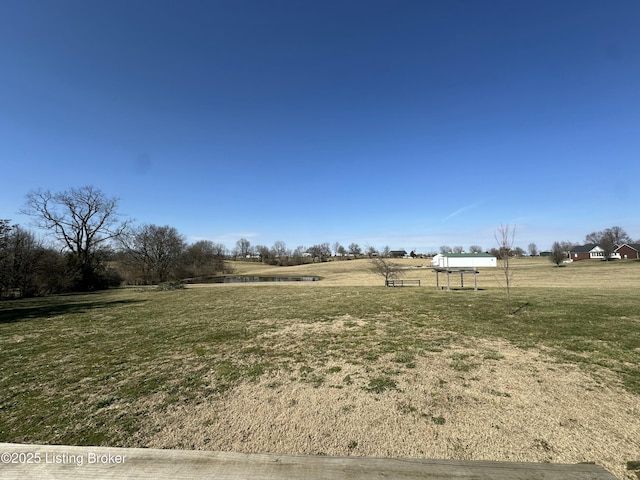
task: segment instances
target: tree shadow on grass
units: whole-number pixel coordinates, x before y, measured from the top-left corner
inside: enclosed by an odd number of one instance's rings
[[[79,299],[73,295],[66,295],[64,296],[48,297],[43,299],[12,302],[8,305],[4,305],[0,303],[0,324],[13,323],[30,320],[48,318],[59,315],[81,313],[96,309],[107,308],[133,304],[142,302],[139,300],[112,300],[112,301],[85,299]]]
[[[516,314],[525,309],[526,309],[526,307],[530,306],[530,302],[525,302],[527,303],[522,304],[518,307],[513,310],[512,314]]]

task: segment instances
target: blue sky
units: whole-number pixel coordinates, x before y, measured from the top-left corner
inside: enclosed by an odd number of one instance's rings
[[[325,241],[429,251],[445,244],[495,246],[494,231],[501,224],[516,225],[516,243],[524,248],[532,241],[544,250],[555,240],[582,241],[587,233],[620,224],[633,238],[640,238],[640,188],[640,2],[634,1],[296,1],[1,0],[0,11],[0,216],[28,226],[29,220],[18,213],[27,192],[39,188],[56,191],[91,184],[120,199],[120,211],[139,222],[174,226],[191,241],[209,239],[232,247],[243,236],[254,245],[283,241],[291,248]]]

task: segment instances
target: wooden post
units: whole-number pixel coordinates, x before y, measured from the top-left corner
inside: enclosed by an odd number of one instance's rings
[[[476,275],[478,272],[475,268],[474,271],[474,291],[477,291],[477,277]]]
[[[460,271],[461,281],[461,288],[464,288],[464,283],[463,278],[464,272],[462,271]]]

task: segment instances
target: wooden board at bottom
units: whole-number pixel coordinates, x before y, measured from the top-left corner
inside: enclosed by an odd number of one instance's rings
[[[381,478],[388,480],[422,479],[493,480],[616,480],[614,476],[602,467],[594,464],[516,463],[504,462],[384,458],[289,455],[127,448],[65,446],[61,445],[35,445],[0,443],[0,478],[7,480],[42,479],[162,479],[271,480],[366,480]]]

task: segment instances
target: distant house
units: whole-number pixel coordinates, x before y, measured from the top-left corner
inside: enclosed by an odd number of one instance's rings
[[[619,259],[640,259],[640,244],[624,244],[619,246],[615,249],[615,253]]]
[[[603,249],[596,244],[589,244],[581,245],[572,247],[570,251],[570,259],[574,261],[590,259],[604,259],[604,253]]]
[[[497,267],[497,258],[493,255],[486,253],[449,253],[443,254],[441,253],[434,256],[432,260],[432,266],[442,268],[465,268],[488,267]]]
[[[405,257],[407,256],[407,252],[404,250],[392,250],[389,252],[389,256],[393,258],[400,258]]]

